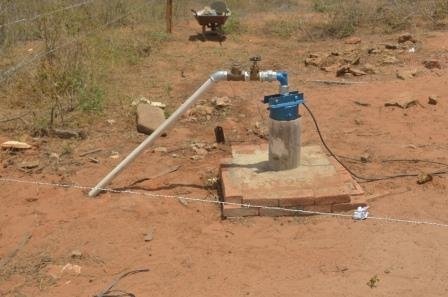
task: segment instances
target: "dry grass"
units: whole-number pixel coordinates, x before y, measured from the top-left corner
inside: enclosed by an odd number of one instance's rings
[[[131,67],[158,50],[169,38],[164,32],[164,0],[97,0],[87,5],[11,25],[1,26],[17,20],[60,9],[74,3],[80,3],[80,0],[0,0],[0,47],[1,53],[0,66],[3,71],[11,69],[38,54],[48,52],[27,65],[4,76],[5,80],[0,83],[0,108],[22,109],[31,110],[32,118],[22,127],[35,132],[43,131],[56,126],[78,126],[85,117],[93,119],[123,94],[108,95],[108,73],[124,67]],[[271,37],[288,39],[302,36],[313,39],[333,37],[341,38],[354,34],[357,30],[374,28],[383,32],[393,32],[418,26],[441,27],[446,20],[448,13],[448,2],[444,0],[411,1],[407,0],[386,1],[354,0],[226,0],[235,15],[226,23],[225,31],[231,35],[253,33],[249,15],[259,17],[268,12],[271,16],[257,32]],[[175,18],[191,17],[190,8],[197,9],[210,2],[205,0],[174,1]],[[306,12],[320,14],[319,22],[308,23],[296,15]],[[277,13],[288,13],[289,17],[271,18]]]
[[[445,0],[398,0],[394,1],[382,0],[373,1],[367,0],[312,0],[314,10],[324,15],[326,21],[320,24],[314,24],[308,30],[313,31],[316,37],[332,37],[341,38],[349,36],[353,34],[359,29],[371,29],[377,33],[391,33],[407,29],[412,29],[418,26],[422,27],[439,28],[443,26],[448,15],[448,2]]]

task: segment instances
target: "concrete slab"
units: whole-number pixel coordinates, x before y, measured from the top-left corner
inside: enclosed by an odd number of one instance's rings
[[[268,158],[268,149],[267,145],[238,145],[232,147],[232,159],[227,159],[222,162],[220,170],[224,202],[251,204],[250,212],[246,207],[239,212],[235,206],[223,206],[223,215],[227,216],[264,215],[270,216],[287,215],[297,215],[297,213],[285,211],[261,209],[262,206],[300,209],[307,210],[346,211],[366,204],[360,202],[352,203],[351,197],[364,194],[363,190],[344,168],[331,157],[326,156],[320,146],[306,146],[302,147],[300,166],[296,169],[284,171],[273,171],[269,169]],[[252,208],[260,207],[258,212]]]

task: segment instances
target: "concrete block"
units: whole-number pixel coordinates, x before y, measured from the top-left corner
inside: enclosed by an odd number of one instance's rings
[[[242,199],[241,203],[269,207],[291,208],[328,213],[332,212],[332,204],[339,204],[335,208],[349,207],[344,204],[354,202],[350,197],[354,195],[358,196],[364,192],[356,181],[352,179],[345,169],[325,155],[319,146],[302,146],[301,166],[292,170],[278,171],[273,171],[267,166],[268,158],[267,145],[240,145],[232,147],[232,160],[225,159],[222,163],[220,172],[223,192],[223,201],[237,203]],[[268,209],[262,208],[256,210],[234,207],[225,209],[232,216],[245,216],[249,215],[276,216],[307,215],[299,212],[293,212],[282,209]]]
[[[145,134],[149,135],[157,129],[165,120],[165,116],[164,112],[161,108],[152,106],[148,104],[139,104],[137,107],[137,131]]]

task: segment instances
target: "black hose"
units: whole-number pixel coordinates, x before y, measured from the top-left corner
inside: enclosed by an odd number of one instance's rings
[[[314,115],[308,106],[304,102],[303,105],[310,115],[313,121],[320,139],[322,143],[325,148],[334,159],[356,179],[361,180],[366,182],[370,182],[386,180],[398,178],[411,177],[417,177],[421,174],[414,173],[410,174],[405,173],[390,176],[378,177],[367,177],[361,176],[354,172],[342,162],[338,156],[331,150],[325,141],[323,137],[317,121]],[[413,159],[412,162],[425,162],[443,165],[448,167],[448,164],[438,162],[419,160]],[[440,175],[447,174],[448,170],[443,171],[436,171],[429,174],[431,175]],[[390,161],[396,161],[395,159]]]

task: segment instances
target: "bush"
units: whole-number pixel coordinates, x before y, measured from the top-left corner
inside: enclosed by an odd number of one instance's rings
[[[426,1],[412,0],[397,0],[393,1],[383,0],[372,1],[366,0],[313,0],[313,7],[314,11],[325,14],[327,21],[323,24],[313,25],[313,31],[319,31],[323,37],[327,36],[339,38],[343,38],[353,34],[359,28],[370,28],[379,29],[387,33],[391,33],[410,28],[415,25],[421,20],[430,20],[432,24],[439,25],[448,15],[448,1],[444,0],[430,0]]]
[[[247,31],[246,28],[241,22],[240,18],[235,14],[234,14],[230,16],[223,27],[223,31],[227,34],[241,34]]]

